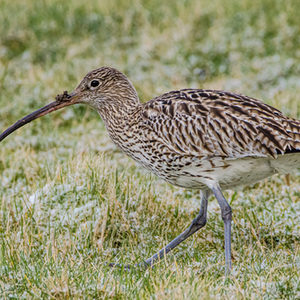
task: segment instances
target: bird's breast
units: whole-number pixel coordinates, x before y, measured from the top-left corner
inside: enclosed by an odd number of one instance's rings
[[[288,154],[280,156],[276,159],[269,157],[238,157],[234,158],[230,157],[191,155],[185,155],[180,153],[176,153],[165,144],[161,142],[154,136],[147,136],[142,133],[140,134],[129,132],[124,132],[116,142],[122,150],[140,164],[164,180],[174,185],[187,188],[203,189],[209,187],[219,184],[222,189],[230,189],[246,185],[250,185],[274,174],[282,172],[282,165],[285,165],[284,172],[300,164],[300,154]]]
[[[152,149],[145,150],[143,145],[134,144],[136,145],[127,149],[122,150],[140,164],[164,180],[174,185],[186,188],[201,189],[219,184],[222,189],[229,189],[252,184],[270,176],[278,172],[272,163],[275,159],[262,157],[260,158],[250,157],[235,159],[217,157],[185,156],[172,153],[167,151],[163,152],[156,151]]]

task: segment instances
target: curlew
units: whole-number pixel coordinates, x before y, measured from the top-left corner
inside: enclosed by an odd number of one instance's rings
[[[125,75],[113,68],[102,67],[88,73],[72,93],[65,92],[57,96],[55,101],[19,120],[0,135],[0,141],[20,127],[33,120],[64,107],[79,103],[88,104],[99,113],[113,142],[124,152],[159,177],[176,186],[201,190],[201,203],[199,213],[187,229],[162,249],[143,263],[145,267],[150,266],[206,224],[208,198],[211,193],[216,197],[221,209],[221,215],[224,222],[225,256],[226,272],[231,270],[231,231],[232,211],[221,190],[231,189],[242,185],[249,185],[276,173],[287,173],[300,167],[300,121],[285,116],[278,110],[254,98],[223,91],[195,89],[185,89],[168,92],[145,103],[141,103],[134,87]]]

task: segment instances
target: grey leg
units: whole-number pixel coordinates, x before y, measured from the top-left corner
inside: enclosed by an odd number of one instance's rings
[[[148,259],[144,261],[144,266],[146,267],[153,266],[156,261],[162,259],[169,252],[182,242],[201,228],[205,226],[207,219],[207,209],[208,199],[210,192],[208,191],[203,191],[202,193],[201,206],[200,211],[198,215],[192,222],[190,226],[182,233],[173,240],[166,246],[157,253]]]
[[[232,210],[230,206],[223,195],[219,186],[214,186],[212,190],[219,204],[220,205],[222,218],[224,222],[224,227],[225,247],[225,256],[226,270],[226,274],[229,274],[231,269],[231,228],[232,214]]]

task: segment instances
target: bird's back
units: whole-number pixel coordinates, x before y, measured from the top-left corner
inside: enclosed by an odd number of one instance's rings
[[[139,129],[142,135],[139,147],[141,151],[136,159],[161,177],[176,185],[202,188],[210,182],[215,181],[227,188],[251,183],[262,179],[278,172],[287,172],[294,168],[300,167],[300,121],[286,117],[278,110],[258,100],[248,97],[222,91],[210,90],[186,89],[167,93],[153,99],[143,105],[140,114]],[[135,151],[135,156],[140,151]]]
[[[223,91],[207,90],[186,89],[178,91],[169,92],[151,100],[144,105],[143,113],[145,126],[154,130],[158,138],[179,153],[187,155],[218,156],[234,158],[253,156],[263,157],[267,156],[276,157],[280,154],[296,152],[300,151],[300,121],[285,116],[278,110],[256,99]]]

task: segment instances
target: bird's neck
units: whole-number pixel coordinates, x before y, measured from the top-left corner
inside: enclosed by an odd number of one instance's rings
[[[137,95],[132,95],[131,97],[115,98],[108,99],[105,102],[105,106],[98,106],[97,110],[105,124],[105,126],[111,138],[115,143],[119,145],[119,140],[123,138],[124,134],[128,135],[133,129],[133,124],[138,118],[139,113],[142,107]]]

